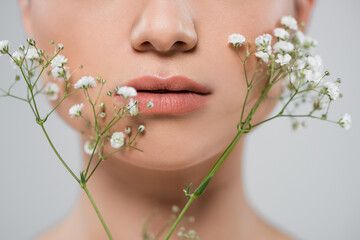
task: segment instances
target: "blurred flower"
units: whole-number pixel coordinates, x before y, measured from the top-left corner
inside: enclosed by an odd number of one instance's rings
[[[121,95],[126,98],[137,96],[137,92],[135,88],[126,86],[122,86],[124,87],[120,87],[116,88],[117,94]]]
[[[90,87],[96,87],[96,82],[94,78],[90,76],[83,76],[82,78],[77,81],[74,85],[74,88],[79,88],[86,89]]]
[[[345,129],[348,130],[351,126],[352,122],[351,117],[348,113],[347,113],[343,114],[343,115],[339,121],[340,125]]]
[[[111,145],[112,147],[117,149],[124,145],[124,140],[125,136],[123,132],[115,132],[114,134],[113,132],[111,139],[110,138]]]
[[[291,16],[283,16],[281,20],[281,24],[282,24],[288,28],[293,30],[297,30],[298,28],[297,20]]]
[[[283,40],[288,39],[289,37],[289,33],[283,28],[276,28],[274,31],[274,36],[275,36]]]
[[[66,56],[61,55],[57,55],[56,58],[55,56],[51,62],[51,67],[53,68],[60,67],[67,63],[67,58],[64,57]]]
[[[234,44],[232,45],[236,47],[238,46],[240,47],[246,40],[244,36],[240,34],[232,34],[230,35],[229,35],[228,39],[228,43]]]
[[[86,141],[84,145],[84,149],[85,153],[91,155],[94,149],[95,145],[94,143],[90,141]],[[95,150],[94,152],[95,154],[97,150]]]
[[[44,88],[43,90],[46,95],[47,95],[48,99],[53,101],[54,100],[58,99],[59,88],[57,84],[55,83],[47,83]]]
[[[339,96],[339,89],[337,85],[335,83],[331,82],[328,82],[324,83],[324,86],[328,95],[329,95],[331,100],[336,100]]]
[[[82,114],[82,109],[84,106],[84,104],[82,103],[80,104],[76,104],[72,106],[69,110],[69,113],[70,117],[80,117]]]
[[[36,49],[37,48],[31,47],[30,47],[27,52],[26,57],[27,59],[32,60],[38,60],[40,58],[38,53]]]
[[[0,43],[0,53],[4,54],[6,54],[8,51],[10,43],[8,40],[1,40]],[[1,54],[0,55],[1,57]]]

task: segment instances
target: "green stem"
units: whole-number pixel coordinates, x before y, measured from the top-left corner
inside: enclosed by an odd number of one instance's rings
[[[76,177],[76,176],[68,166],[62,158],[54,146],[48,135],[47,130],[46,132],[45,128],[43,124],[40,124],[41,127],[45,135],[53,150],[65,167],[78,183],[80,183],[80,181],[78,177]]]
[[[238,131],[237,135],[235,137],[230,144],[217,161],[213,166],[201,183],[198,187],[193,194],[190,195],[190,198],[180,214],[177,219],[172,226],[172,227],[169,232],[165,239],[166,240],[168,240],[185,213],[191,204],[194,199],[198,196],[201,195],[207,186],[211,179],[221,166],[227,158],[234,148],[241,137],[244,133],[244,131]]]
[[[95,203],[86,186],[87,185],[83,185],[82,187],[86,193],[98,216],[98,217],[100,220],[107,234],[109,239],[111,240],[114,238],[111,235],[111,234],[107,226],[98,209]]]
[[[174,223],[172,226],[172,227],[169,232],[165,238],[165,240],[168,240],[174,231],[176,227],[179,223],[185,213],[195,198],[196,198],[194,194],[192,194],[189,199],[185,206]]]

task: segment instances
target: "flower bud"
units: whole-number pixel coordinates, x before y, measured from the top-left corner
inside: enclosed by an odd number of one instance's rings
[[[59,43],[57,46],[57,47],[59,50],[63,50],[64,48],[63,44]]]
[[[35,40],[34,40],[31,38],[27,38],[27,42],[32,46],[35,46],[36,43]]]
[[[127,126],[124,131],[128,136],[131,132],[131,127]]]
[[[99,105],[100,109],[103,109],[105,107],[103,102],[102,101]]]
[[[38,53],[41,57],[42,56],[44,55],[44,50],[40,49],[39,48]]]
[[[138,132],[140,132],[140,133],[145,131],[145,126],[143,125],[139,125],[138,128]]]
[[[101,112],[99,115],[100,118],[105,118],[106,114],[105,112]]]
[[[19,48],[20,51],[24,52],[25,48],[25,46],[24,45],[20,45]]]
[[[54,40],[52,40],[51,39],[50,44],[54,44]]]
[[[110,91],[108,91],[107,94],[108,96],[112,96],[112,92]]]
[[[147,108],[153,108],[154,105],[150,100],[147,104]]]

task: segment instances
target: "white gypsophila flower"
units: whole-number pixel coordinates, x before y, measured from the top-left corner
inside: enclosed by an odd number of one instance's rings
[[[339,122],[341,126],[342,127],[347,130],[350,129],[352,122],[351,116],[347,113],[343,114],[340,120],[339,121]]]
[[[2,52],[2,54],[4,54],[8,52],[9,47],[10,43],[9,40],[1,40],[0,43],[0,57]]]
[[[275,53],[282,51],[286,52],[286,53],[290,52],[294,50],[294,45],[292,43],[281,40],[279,41],[275,44],[273,48],[274,48],[274,52],[277,52]]]
[[[129,111],[131,116],[134,116],[138,114],[138,103],[135,99],[135,102],[134,99],[130,98],[130,100],[127,106],[127,108]]]
[[[54,79],[59,79],[57,80],[63,81],[65,78],[65,76],[67,80],[68,79],[70,78],[70,72],[68,70],[69,68],[65,66],[61,67],[56,67],[51,70],[52,76],[53,74]]]
[[[331,100],[337,100],[337,99],[339,96],[339,89],[337,85],[335,83],[331,82],[327,82],[323,84],[325,85],[324,86],[328,95],[329,95]]]
[[[52,83],[50,82],[46,84],[43,90],[46,95],[47,95],[48,99],[54,101],[52,100],[56,100],[58,99],[59,87],[56,83]]]
[[[11,57],[10,60],[12,65],[14,69],[17,67],[17,63],[15,62],[19,62],[19,64],[22,60],[24,55],[22,52],[15,51],[17,52],[15,52],[12,54],[13,60]]]
[[[80,104],[76,104],[72,106],[69,110],[69,113],[70,117],[80,117],[82,113],[82,108],[83,110],[84,104],[82,103]]]
[[[96,87],[96,82],[94,78],[90,76],[83,76],[82,78],[77,81],[74,85],[74,88],[79,88],[86,89],[90,87]]]
[[[84,145],[84,152],[87,154],[91,155],[94,149],[95,145],[95,143],[90,141],[86,141]],[[98,152],[97,151],[97,149],[95,149],[94,153]]]
[[[281,55],[283,54],[278,54],[277,56],[277,60],[276,58],[275,62],[280,64],[282,66],[288,64],[289,64],[289,63],[291,60],[292,59],[290,55],[289,54]]]
[[[140,132],[140,133],[145,131],[145,126],[143,125],[139,125],[138,128],[138,132]]]
[[[232,34],[230,35],[229,35],[228,39],[228,43],[234,44],[233,45],[234,47],[238,46],[240,47],[246,40],[246,39],[243,35],[239,34]]]
[[[60,67],[67,63],[67,58],[64,57],[66,56],[61,55],[57,55],[56,58],[55,56],[51,62],[51,67],[53,68]]]
[[[307,80],[311,82],[315,82],[319,81],[322,77],[323,66],[322,59],[319,55],[315,55],[317,56],[308,56],[305,60],[308,66],[308,69],[304,70],[304,74]]]
[[[258,50],[259,51],[263,51],[269,54],[270,55],[272,51],[271,47],[272,37],[270,34],[265,34],[258,36],[255,40],[255,44]]]
[[[305,48],[314,47],[316,47],[318,44],[318,42],[310,37],[310,36],[305,35],[302,31],[298,30],[297,32],[296,30],[295,38],[299,43],[299,44]]]
[[[137,96],[137,92],[135,88],[126,86],[121,87],[117,88],[117,94],[121,95],[126,98],[128,98],[132,97]]]
[[[279,38],[284,40],[289,38],[289,32],[287,31],[283,28],[276,28],[274,31],[274,36],[278,37]]]
[[[27,59],[32,60],[38,60],[40,57],[36,49],[37,48],[31,47],[30,47],[27,52],[26,57]]]
[[[260,52],[256,52],[255,55],[257,57],[261,59],[266,63],[270,62],[269,61],[269,54],[267,52],[259,51]]]
[[[294,17],[290,16],[283,16],[281,20],[281,24],[285,26],[290,29],[295,30],[299,29],[298,28],[298,24],[297,21]]]
[[[111,145],[112,147],[117,149],[124,145],[124,140],[125,136],[123,132],[114,132],[112,135],[111,140],[110,138]]]

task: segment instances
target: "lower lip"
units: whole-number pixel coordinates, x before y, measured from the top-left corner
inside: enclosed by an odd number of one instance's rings
[[[160,93],[142,92],[138,92],[136,97],[132,98],[139,101],[139,112],[146,114],[181,114],[191,112],[196,110],[200,108],[206,104],[210,98],[210,95],[202,95],[190,92],[172,93]],[[115,101],[120,104],[124,100],[122,96],[115,96]],[[154,104],[154,108],[147,109],[146,106],[149,101]]]

